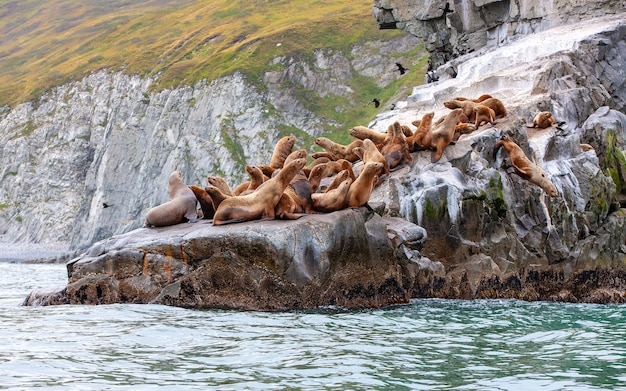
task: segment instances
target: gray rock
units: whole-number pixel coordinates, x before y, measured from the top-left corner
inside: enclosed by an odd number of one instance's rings
[[[261,221],[212,227],[209,221],[181,224],[164,228],[140,229],[110,238],[95,244],[84,254],[68,263],[69,282],[65,288],[51,292],[33,292],[24,303],[28,305],[67,304],[154,303],[197,308],[228,308],[252,310],[278,310],[335,306],[355,308],[367,308],[407,302],[409,298],[401,271],[411,261],[398,248],[404,243],[413,250],[425,239],[423,230],[403,220],[384,219],[363,207],[326,214],[309,215],[293,221]],[[428,270],[428,261],[422,260],[421,269]],[[399,234],[403,236],[398,240],[388,239]]]

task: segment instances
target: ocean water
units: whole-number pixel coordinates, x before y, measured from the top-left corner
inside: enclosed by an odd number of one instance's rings
[[[32,289],[62,287],[66,281],[65,265],[35,265],[0,263],[0,389],[19,390],[286,390],[419,390],[423,389],[494,390],[626,390],[626,306],[490,300],[473,301],[417,300],[408,305],[367,311],[351,311],[327,308],[315,311],[278,313],[226,311],[220,310],[201,311],[154,305],[21,307],[20,303]]]

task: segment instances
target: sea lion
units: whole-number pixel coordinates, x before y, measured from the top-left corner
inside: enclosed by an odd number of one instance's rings
[[[480,102],[480,105],[486,106],[490,108],[494,111],[495,117],[494,115],[494,119],[497,119],[505,117],[507,115],[507,111],[504,105],[499,99],[495,98],[491,97],[493,98],[486,99]]]
[[[266,181],[253,192],[247,195],[231,197],[223,200],[216,210],[213,220],[213,225],[218,225],[236,222],[253,220],[258,219],[273,219],[275,216],[275,208],[285,190],[295,175],[299,173],[305,165],[306,159],[297,159],[285,166],[275,175]]]
[[[380,148],[380,152],[384,155],[389,170],[391,170],[398,166],[404,161],[410,164],[413,162],[406,139],[402,130],[402,126],[397,121],[388,127],[388,133],[390,137],[387,143]]]
[[[409,127],[405,125],[401,125],[402,132],[404,135],[406,137],[404,138],[413,136],[413,132],[410,127]]]
[[[300,218],[304,214],[314,213],[312,206],[311,191],[311,187],[308,181],[292,181],[286,188],[280,198],[275,208],[275,218],[280,219],[288,219],[292,220]]]
[[[314,159],[322,159],[322,158],[330,160],[330,161],[335,160],[334,155],[328,152],[324,151],[322,152],[315,152],[310,156]]]
[[[531,162],[520,147],[506,135],[505,135],[496,143],[494,151],[494,157],[500,147],[504,147],[508,154],[516,173],[522,178],[542,188],[549,196],[554,197],[558,196],[558,192],[555,187],[541,167]]]
[[[375,179],[378,178],[377,174],[383,167],[382,163],[378,162],[371,162],[365,164],[361,170],[356,180],[352,182],[348,191],[347,198],[347,207],[359,207],[364,205],[368,202],[375,183]]]
[[[552,113],[548,111],[542,111],[535,116],[533,120],[532,125],[528,124],[526,126],[530,128],[540,128],[544,129],[556,125],[557,123]]]
[[[385,133],[382,133],[364,126],[355,126],[349,130],[349,134],[354,137],[361,140],[368,139],[372,140],[376,144],[380,144],[384,142],[387,136]]]
[[[328,152],[331,156],[333,160],[345,159],[351,162],[358,160],[358,156],[353,152],[353,148],[358,147],[362,147],[363,141],[358,139],[353,141],[347,145],[343,145],[335,142],[327,138],[323,137],[319,137],[315,139],[315,144],[321,147]]]
[[[342,170],[334,176],[332,180],[327,186],[324,190],[324,192],[327,192],[332,190],[339,186],[340,183],[345,180],[348,179],[354,180],[351,176],[348,170]]]
[[[223,200],[227,199],[228,198],[233,197],[233,195],[228,195],[221,191],[222,190],[217,187],[212,185],[208,185],[210,186],[205,187],[205,191],[208,193],[211,198],[212,199],[214,208],[217,209]]]
[[[271,165],[264,164],[260,164],[256,166],[259,167],[265,176],[269,177],[268,178],[272,176],[273,172],[277,170],[277,169],[270,166]]]
[[[582,151],[584,152],[593,151],[591,150],[595,151],[594,147],[589,144],[583,143],[581,143],[580,146]]]
[[[479,103],[487,99],[492,98],[492,96],[488,94],[484,94],[479,97],[475,99],[468,98],[462,97],[456,97],[453,99],[460,101],[471,101],[477,103]]]
[[[493,125],[495,118],[495,111],[489,107],[481,104],[477,104],[474,108],[474,123],[476,128],[477,128],[484,123],[489,123]]]
[[[352,163],[344,159],[332,161],[326,163],[326,170],[324,176],[328,177],[334,175],[339,172],[343,170],[347,170],[349,172],[351,179],[355,180],[356,178],[352,167]]]
[[[326,157],[319,157],[321,158],[314,159],[309,165],[304,167],[303,170],[306,176],[308,177],[311,173],[312,169],[318,165],[323,165],[328,162],[332,160]]]
[[[457,124],[454,129],[454,134],[453,141],[457,141],[460,137],[461,135],[465,134],[469,134],[476,130],[478,128],[474,124],[466,122],[462,122],[458,124]]]
[[[307,152],[305,149],[301,149],[292,152],[285,158],[284,165],[286,165],[290,162],[296,159],[302,158],[306,160],[307,156]]]
[[[467,117],[469,121],[474,122],[474,107],[478,104],[474,102],[469,100],[460,101],[458,100],[449,100],[444,102],[445,107],[452,110],[460,108]]]
[[[385,157],[378,149],[372,140],[366,138],[363,142],[363,147],[358,147],[354,149],[354,151],[364,163],[373,162],[380,162],[383,164],[383,168],[379,174],[380,175],[389,173],[389,168],[387,164]]]
[[[275,208],[275,218],[284,219],[297,219],[304,213],[313,213],[311,196],[312,192],[312,188],[307,176],[305,175],[303,170],[301,170],[295,174],[289,184],[285,189],[278,203]],[[297,159],[302,159],[306,161],[306,151],[304,151],[304,157]]]
[[[212,219],[214,215],[215,211],[212,198],[206,191],[206,190],[194,185],[190,185],[189,187],[193,192],[197,199],[200,205],[202,214],[201,217],[199,212],[198,216],[203,219]]]
[[[319,212],[328,213],[343,209],[347,206],[347,195],[353,181],[349,177],[341,182],[338,186],[329,191],[321,193],[312,194],[313,209]]]
[[[180,171],[173,171],[168,178],[168,191],[169,201],[150,209],[147,213],[145,218],[144,227],[158,227],[174,225],[188,221],[191,222],[196,222],[198,218],[197,211],[197,199],[193,191],[184,183]]]
[[[289,136],[285,136],[280,139],[275,146],[273,153],[270,160],[270,166],[274,168],[282,168],[284,164],[284,161],[288,155],[292,152],[292,149],[295,144],[296,140],[295,136],[291,135]]]
[[[246,165],[246,170],[250,177],[250,181],[243,183],[234,189],[233,193],[236,195],[243,195],[248,194],[256,189],[266,180],[270,177],[265,176],[262,170],[257,166],[250,165]]]
[[[226,195],[230,196],[234,195],[231,188],[230,187],[224,178],[217,176],[209,176],[207,179],[208,183],[213,186],[217,187],[220,191]]]
[[[412,124],[417,127],[412,137],[408,137],[406,140],[410,151],[416,150],[416,148],[425,149],[430,149],[432,144],[432,121],[434,116],[434,112],[428,112],[419,120],[412,121]]]
[[[308,178],[309,183],[311,187],[311,193],[316,193],[320,185],[321,180],[324,176],[326,169],[325,164],[318,164],[311,169]]]
[[[459,123],[468,122],[468,119],[461,108],[456,108],[449,113],[433,130],[432,143],[434,149],[435,149],[431,155],[431,162],[437,162],[442,157],[444,149],[452,142],[455,135],[455,128]]]

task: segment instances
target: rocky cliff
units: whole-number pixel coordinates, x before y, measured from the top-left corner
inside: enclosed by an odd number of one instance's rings
[[[476,97],[486,92],[503,101],[509,115],[457,140],[437,163],[431,163],[429,151],[413,153],[414,164],[392,172],[372,194],[371,203],[383,205],[379,211],[386,224],[377,224],[377,235],[366,234],[366,219],[353,225],[349,232],[359,232],[365,244],[346,253],[345,231],[332,234],[352,211],[335,220],[331,231],[313,216],[287,223],[291,229],[273,228],[274,235],[261,241],[276,255],[257,258],[253,250],[230,260],[258,288],[262,280],[277,286],[298,286],[304,290],[289,290],[296,303],[304,304],[302,292],[319,292],[320,285],[328,292],[361,292],[355,306],[400,302],[408,297],[482,298],[513,297],[522,299],[603,302],[626,302],[626,216],[622,208],[626,191],[626,117],[625,113],[626,13],[611,14],[610,6],[604,12],[596,11],[579,22],[553,27],[494,46],[458,56],[435,71],[448,76],[414,89],[411,95],[394,110],[380,113],[368,126],[383,132],[395,120],[407,125],[432,110],[437,118],[449,112],[442,103],[457,96]],[[249,247],[251,241],[267,229],[262,225],[236,224],[231,228],[237,242],[219,245],[219,250],[198,254],[196,246],[206,249],[221,229],[192,233],[164,230],[163,235],[145,237],[142,229],[98,243],[68,265],[70,285],[56,293],[31,295],[29,303],[66,302],[78,297],[77,302],[97,302],[104,297],[117,297],[120,281],[125,279],[137,294],[142,286],[158,297],[170,280],[169,264],[162,262],[173,257],[184,266],[177,276],[188,282],[188,290],[173,286],[168,304],[199,306],[215,297],[199,297],[195,304],[186,304],[185,298],[201,291],[202,283],[217,278],[216,273],[198,274],[213,267],[204,263],[213,253]],[[496,152],[494,146],[504,133],[520,145],[526,155],[545,170],[559,195],[550,198],[538,187],[517,176],[505,151]],[[380,274],[369,280],[366,289],[352,278],[348,289],[326,290],[335,281],[348,282],[341,268],[325,267],[325,262],[342,266],[355,258],[368,260],[381,249],[384,254]],[[316,250],[306,251],[308,264],[321,273],[299,286],[301,273],[288,273],[281,265],[298,263],[299,252],[280,243],[300,243],[305,239],[318,243],[309,248],[322,249],[328,242],[340,245],[330,253]],[[421,238],[417,247],[406,246],[412,238],[402,237],[388,220],[400,217],[416,233],[421,225],[428,239]],[[537,112],[546,110],[552,111],[561,124],[541,130],[526,127]],[[251,290],[230,308],[261,308],[245,304],[268,293],[264,290]],[[313,224],[315,239],[308,233],[294,240],[291,235]],[[193,268],[183,269],[189,253],[197,255]],[[114,288],[114,295],[98,287],[101,279]],[[80,286],[88,295],[67,296]],[[247,269],[238,266],[251,263],[260,266]],[[171,255],[166,248],[183,248]],[[367,261],[354,266],[369,268]],[[387,229],[389,241],[380,233]],[[381,281],[392,275],[389,285]],[[156,279],[162,283],[156,288],[152,285]],[[321,300],[318,304],[338,303]]]
[[[248,177],[243,166],[268,161],[277,140],[285,134],[297,134],[300,147],[312,147],[312,137],[320,135],[322,129],[336,128],[338,124],[309,110],[302,100],[302,92],[327,99],[343,97],[353,105],[366,105],[355,101],[348,81],[358,77],[375,78],[382,88],[399,77],[390,58],[402,58],[407,53],[415,50],[419,40],[409,35],[400,38],[371,42],[354,48],[348,53],[320,49],[315,52],[312,61],[294,56],[275,58],[258,82],[251,83],[240,74],[173,90],[151,91],[152,79],[104,70],[47,92],[36,101],[22,104],[12,109],[4,108],[0,114],[0,243],[17,243],[20,249],[14,249],[13,254],[29,253],[27,243],[44,244],[43,251],[27,256],[50,255],[50,249],[61,252],[83,249],[95,241],[140,227],[147,209],[167,200],[167,177],[174,168],[181,171],[187,183],[205,186],[207,175],[222,175],[234,185]]]
[[[558,27],[516,40],[508,45],[459,57],[453,62],[459,73],[455,77],[415,88],[401,108],[379,114],[369,126],[382,131],[395,120],[407,124],[433,110],[438,118],[448,112],[442,102],[456,96],[475,97],[487,92],[501,99],[509,110],[506,117],[458,139],[435,164],[430,161],[430,151],[414,152],[414,164],[401,167],[385,178],[369,199],[382,218],[363,209],[308,216],[292,222],[234,224],[226,228],[188,224],[156,230],[141,229],[100,242],[68,264],[69,284],[53,292],[32,292],[25,304],[148,302],[195,307],[220,307],[269,310],[334,305],[364,307],[406,302],[410,297],[473,298],[508,298],[606,303],[626,301],[626,215],[622,207],[626,190],[626,116],[624,112],[624,72],[626,60],[626,15],[615,15]],[[505,152],[493,148],[504,133],[518,143],[529,158],[544,169],[557,190],[557,197],[548,197],[542,189],[516,175]],[[552,110],[561,124],[544,129],[527,128],[536,112]]]
[[[520,0],[522,1],[499,0],[375,0],[374,15],[380,27],[390,29],[402,29],[424,41],[427,49],[430,53],[429,70],[434,72],[429,75],[431,81],[446,75],[454,75],[455,69],[451,67],[438,68],[454,58],[487,47],[505,46],[517,36],[531,34],[559,26],[592,19],[600,16],[621,13],[626,7],[626,2],[622,0],[616,1],[605,0],[579,1],[561,0],[547,1]]]

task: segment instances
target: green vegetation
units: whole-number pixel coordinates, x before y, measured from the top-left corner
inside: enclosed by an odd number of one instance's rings
[[[36,98],[42,93],[69,80],[76,80],[91,72],[104,68],[146,75],[159,75],[153,88],[157,90],[192,84],[204,78],[211,80],[238,71],[243,72],[253,84],[268,66],[269,60],[284,55],[312,56],[313,49],[324,48],[349,52],[352,46],[363,41],[404,33],[399,31],[379,30],[372,16],[370,0],[342,1],[203,0],[145,1],[112,0],[105,2],[77,2],[70,0],[0,0],[0,105],[13,105]],[[360,90],[370,99],[371,94],[380,92],[382,100],[395,94],[391,91],[384,93],[373,88],[370,83]]]
[[[503,218],[506,214],[507,210],[507,206],[504,199],[504,195],[503,188],[502,179],[497,171],[492,177],[489,182],[489,187],[487,196],[489,200],[490,207],[491,213],[493,219],[498,219]]]
[[[615,131],[613,130],[607,130],[607,142],[605,156],[605,168],[607,172],[607,175],[611,177],[616,186],[617,193],[621,194],[626,192],[626,158],[621,150],[617,147]]]

